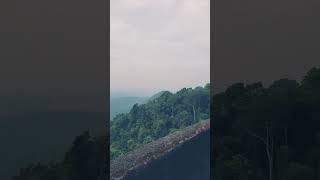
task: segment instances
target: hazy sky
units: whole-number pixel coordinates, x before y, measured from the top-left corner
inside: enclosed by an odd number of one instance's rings
[[[306,73],[312,67],[320,65],[320,32],[320,25],[319,21],[320,15],[320,1],[308,0],[303,1],[299,0],[270,0],[266,1],[248,0],[215,0],[215,22],[213,30],[215,34],[215,47],[213,61],[213,79],[215,92],[219,92],[234,83],[239,82],[243,82],[250,83],[260,81],[267,85],[278,79],[283,78],[295,79],[300,80]]]
[[[150,95],[159,90],[168,90],[175,91],[181,88],[185,87],[204,86],[210,79],[210,0],[111,0],[111,71],[111,92],[130,92],[131,95]]]

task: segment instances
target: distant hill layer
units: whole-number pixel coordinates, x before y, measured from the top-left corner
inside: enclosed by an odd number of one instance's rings
[[[147,100],[150,101],[154,100],[158,98],[165,92],[167,91],[161,91],[157,93],[152,96]]]
[[[110,118],[112,121],[114,117],[118,114],[124,113],[128,113],[135,103],[136,104],[141,104],[146,103],[149,101],[155,100],[156,99],[160,97],[165,91],[161,91],[155,94],[150,97],[143,97],[131,96],[115,97],[111,97],[110,102]]]
[[[139,104],[146,102],[149,98],[147,97],[116,97],[110,99],[110,120],[112,120],[117,114],[124,113],[128,113],[134,104],[138,103]]]

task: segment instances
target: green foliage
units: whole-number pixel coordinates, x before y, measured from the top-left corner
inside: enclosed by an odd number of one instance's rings
[[[133,106],[129,113],[117,115],[110,124],[111,144],[111,159],[118,157],[138,147],[143,144],[145,144],[162,137],[179,129],[195,123],[202,119],[208,119],[210,110],[209,106],[210,102],[210,85],[208,84],[204,87],[188,88],[184,88],[174,94],[168,91],[161,92],[161,95],[152,99],[145,104],[140,105],[136,104]]]
[[[214,126],[214,145],[213,160],[214,179],[218,180],[251,179],[287,180],[316,179],[320,177],[320,110],[320,68],[312,68],[299,84],[296,80],[281,79],[276,81],[268,87],[264,87],[260,82],[246,85],[242,83],[237,83],[229,87],[226,91],[213,96],[213,106],[212,110]]]

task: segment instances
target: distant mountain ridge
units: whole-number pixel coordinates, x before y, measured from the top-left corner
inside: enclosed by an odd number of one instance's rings
[[[161,91],[155,94],[148,99],[148,101],[150,101],[154,100],[158,98],[164,93],[167,91],[164,90],[162,91]]]
[[[145,102],[150,98],[146,97],[142,97],[129,96],[125,97],[115,97],[110,99],[110,120],[114,120],[112,119],[118,114],[125,113],[129,112],[133,105],[137,103],[140,104]]]
[[[112,119],[118,114],[124,113],[128,113],[135,103],[136,104],[143,104],[156,99],[160,97],[165,91],[161,91],[155,94],[150,97],[129,96],[125,96],[119,97],[120,96],[112,97],[110,99],[110,120],[114,120]]]

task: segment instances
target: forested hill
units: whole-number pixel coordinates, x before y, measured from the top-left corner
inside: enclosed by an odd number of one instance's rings
[[[208,84],[204,87],[188,88],[184,88],[175,93],[172,93],[168,91],[163,92],[159,97],[140,105],[136,104],[133,106],[129,113],[125,114],[120,114],[115,117],[113,121],[110,122],[111,158],[113,159],[122,155],[136,148],[143,144],[145,144],[157,139],[177,130],[188,126],[194,124],[200,120],[209,118],[210,90],[210,84]]]

